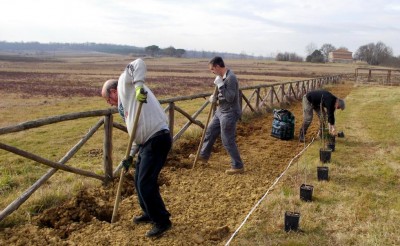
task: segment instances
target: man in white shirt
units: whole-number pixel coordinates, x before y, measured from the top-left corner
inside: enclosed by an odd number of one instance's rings
[[[167,122],[167,118],[162,107],[150,89],[145,84],[146,70],[146,65],[143,60],[139,58],[128,64],[120,76],[118,80],[107,80],[104,84],[102,90],[102,95],[110,105],[117,106],[120,114],[126,123],[129,135],[131,135],[138,103],[143,102],[137,126],[136,133],[133,139],[134,148],[138,148],[138,158],[136,163],[135,176],[135,184],[138,196],[139,203],[143,211],[143,214],[134,218],[133,222],[137,224],[144,223],[153,223],[153,228],[145,235],[148,237],[159,237],[166,231],[171,228],[172,224],[169,218],[170,214],[167,210],[160,194],[157,182],[159,174],[165,163],[168,153],[171,149],[172,141]],[[132,162],[132,156],[123,162],[129,166]]]

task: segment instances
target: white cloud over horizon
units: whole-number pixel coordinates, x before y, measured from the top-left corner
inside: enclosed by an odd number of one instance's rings
[[[281,52],[293,52],[305,57],[307,44],[314,43],[318,48],[327,42],[338,48],[343,46],[354,52],[361,46],[370,43],[382,42],[393,49],[394,56],[400,55],[400,29],[397,24],[400,20],[400,2],[393,0],[358,0],[350,1],[338,0],[330,2],[314,0],[280,0],[264,1],[260,0],[238,1],[222,0],[218,1],[150,0],[143,1],[133,0],[70,0],[66,1],[52,0],[24,0],[8,2],[2,0],[0,20],[0,40],[12,42],[28,41],[49,42],[69,42],[73,43],[88,42],[122,44],[144,47],[155,44],[162,48],[170,46],[191,50],[216,51],[268,56]]]

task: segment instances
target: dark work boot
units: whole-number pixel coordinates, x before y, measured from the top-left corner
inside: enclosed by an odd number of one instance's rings
[[[147,214],[142,214],[144,215],[137,216],[133,218],[133,222],[136,224],[148,223],[152,223],[152,220],[150,218]]]
[[[153,227],[150,231],[147,232],[146,236],[150,238],[156,238],[161,236],[168,230],[172,227],[172,224],[170,220],[165,221],[167,222],[159,223],[155,223]]]

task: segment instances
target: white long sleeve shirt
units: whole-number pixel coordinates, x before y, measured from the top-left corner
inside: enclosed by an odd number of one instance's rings
[[[137,112],[137,108],[139,103],[136,99],[135,87],[144,85],[143,87],[147,92],[147,103],[143,103],[139,119],[135,136],[133,142],[138,145],[145,143],[154,133],[164,129],[168,129],[167,117],[158,100],[152,92],[144,83],[147,69],[146,70],[146,65],[143,60],[139,58],[128,64],[124,71],[119,77],[117,91],[118,89],[118,107],[125,120],[129,135],[133,134],[132,133],[135,116]]]

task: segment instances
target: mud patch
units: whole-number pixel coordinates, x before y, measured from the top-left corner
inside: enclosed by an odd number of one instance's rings
[[[71,233],[84,227],[93,220],[96,220],[110,223],[112,217],[115,195],[114,189],[110,189],[110,187],[99,187],[99,188],[88,190],[81,190],[75,197],[61,205],[46,210],[36,218],[36,225],[40,228],[52,228],[61,239],[66,239]],[[134,195],[133,177],[131,173],[125,175],[123,187],[121,191],[121,195],[122,199]],[[111,186],[117,186],[119,181],[120,180],[115,180]],[[167,185],[168,181],[164,178],[162,182]]]

